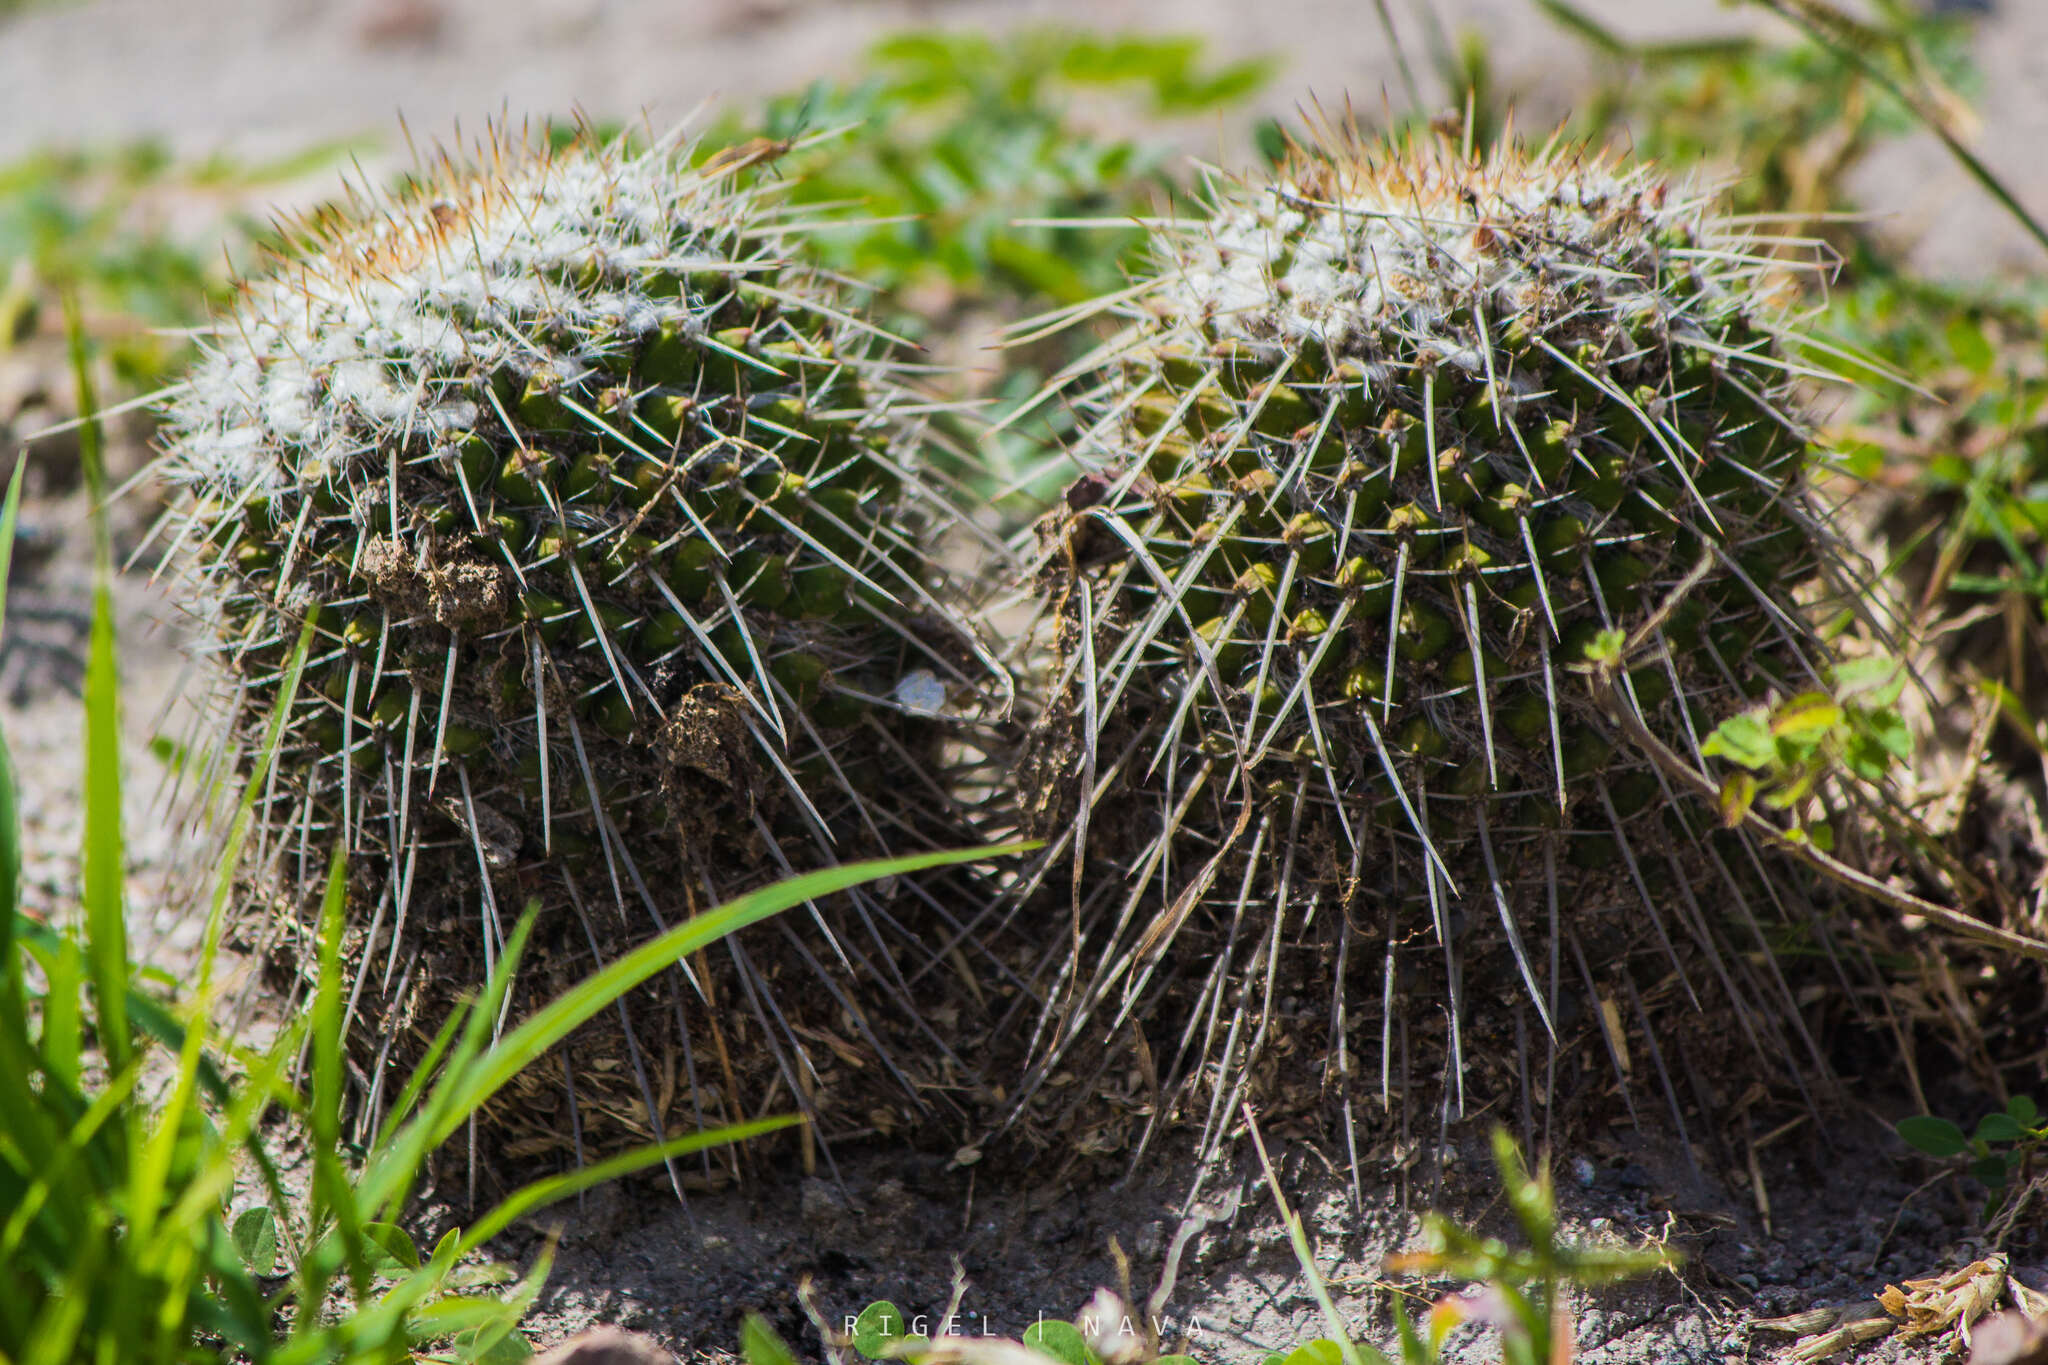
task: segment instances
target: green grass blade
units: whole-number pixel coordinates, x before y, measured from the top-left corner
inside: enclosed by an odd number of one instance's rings
[[[380,1176],[366,1173],[358,1188],[375,1217],[395,1220],[409,1196],[412,1183],[431,1152],[440,1144],[443,1116],[452,1116],[451,1134],[472,1111],[460,1107],[465,1097],[449,1079],[469,1075],[490,1043],[491,1031],[516,972],[540,909],[538,900],[527,903],[479,997],[461,1009],[462,1023],[454,1049],[436,1077],[417,1118],[398,1128],[387,1146],[378,1151]]]
[[[1611,29],[1567,0],[1536,0],[1537,7],[1556,24],[1604,55],[1618,59],[1625,58],[1632,54],[1633,48]]]
[[[38,1166],[34,1178],[4,1224],[0,1224],[0,1265],[13,1263],[38,1216],[63,1183],[68,1180],[105,1124],[116,1118],[127,1103],[139,1079],[141,1068],[131,1067],[118,1074],[95,1099],[65,1137],[61,1146]],[[96,1192],[85,1188],[87,1196]]]
[[[125,1066],[133,1047],[126,1010],[129,963],[123,909],[119,703],[110,581],[111,557],[103,504],[104,475],[98,418],[84,333],[75,296],[65,295],[65,321],[69,354],[81,417],[80,450],[92,501],[96,548],[95,581],[84,697],[86,716],[83,865],[82,872],[86,949],[94,987],[99,1041],[113,1070]]]
[[[0,1027],[25,1029],[26,989],[13,938],[19,906],[21,857],[20,828],[17,790],[10,751],[0,735]],[[5,609],[23,480],[28,463],[25,452],[17,461],[0,514],[0,638],[4,638]]]
[[[314,1362],[380,1358],[376,1349],[403,1339],[406,1321],[422,1301],[437,1292],[456,1265],[456,1236],[451,1232],[443,1237],[430,1259],[372,1302],[359,1304],[353,1312],[332,1321],[311,1313],[297,1316],[290,1338],[272,1355],[273,1365],[310,1365]]]
[[[803,874],[747,894],[692,919],[619,958],[552,1001],[505,1036],[480,1062],[473,1074],[456,1078],[460,1093],[459,1114],[444,1116],[435,1143],[451,1137],[459,1123],[532,1061],[545,1054],[583,1023],[664,968],[709,944],[799,904],[823,898],[867,881],[1021,852],[1037,845],[1021,843],[862,862]]]
[[[15,940],[20,917],[19,902],[21,859],[20,823],[16,782],[9,747],[0,734],[0,1027],[26,1037],[26,984]]]
[[[48,1075],[64,1087],[75,1090],[80,1082],[83,1047],[82,995],[85,981],[85,962],[76,934],[62,931],[54,936],[52,951],[39,959],[45,980],[42,1010],[41,1060]]]
[[[98,1038],[111,1067],[125,1066],[134,1046],[126,1010],[129,966],[124,917],[124,862],[122,842],[119,707],[111,597],[103,577],[95,589],[85,690],[86,730],[86,764],[84,794],[83,904],[87,951],[94,985]]]
[[[317,1238],[321,1224],[332,1217],[358,1301],[368,1293],[373,1271],[362,1229],[362,1211],[341,1160],[339,1146],[343,1092],[343,1046],[346,1023],[343,1014],[341,944],[347,895],[345,850],[337,846],[333,854],[319,922],[318,971],[310,1021],[313,1064],[313,1087],[308,1117],[314,1165],[313,1198],[309,1217],[310,1235]]]
[[[16,537],[22,485],[28,462],[25,451],[17,461],[14,473],[10,480],[4,506],[0,508],[0,627],[4,627],[6,601],[5,590],[10,580],[12,552]]]
[[[463,1019],[463,1008],[474,1008],[473,998],[449,1013],[426,1051],[415,1065],[402,1090],[393,1102],[370,1143],[370,1150],[381,1150],[410,1114],[436,1074],[442,1060],[455,1040]]]
[[[867,881],[940,867],[1013,855],[1039,846],[1035,841],[863,862],[802,874],[761,889],[688,920],[613,962],[544,1006],[472,1063],[462,1062],[459,1050],[421,1115],[395,1136],[389,1157],[364,1177],[363,1188],[377,1204],[405,1185],[424,1153],[449,1139],[474,1111],[526,1066],[549,1051],[576,1028],[670,964],[727,935],[794,906],[822,898]]]
[[[80,462],[90,502],[94,534],[96,567],[111,569],[111,534],[105,518],[106,484],[103,431],[90,367],[87,339],[76,294],[68,289],[62,297],[69,362],[77,393]]]
[[[140,1033],[173,1050],[182,1049],[187,1035],[185,1026],[161,1003],[132,982],[128,989],[126,1007],[132,1021]],[[57,952],[61,936],[47,925],[26,918],[17,912],[13,917],[12,937],[19,943],[43,957]],[[211,1098],[224,1102],[230,1097],[230,1086],[216,1064],[209,1058],[201,1061],[199,1077]],[[0,740],[0,763],[5,761],[5,742]]]
[[[214,890],[201,956],[201,996],[207,991],[242,855],[254,817],[254,811],[280,747],[285,725],[293,710],[320,614],[320,603],[310,603],[279,687],[261,748],[243,789],[230,830],[216,861]]]
[[[461,1254],[467,1255],[525,1215],[607,1181],[712,1147],[740,1142],[792,1127],[803,1121],[798,1115],[769,1117],[696,1133],[657,1144],[648,1145],[589,1166],[528,1184],[504,1200],[481,1219],[462,1231],[459,1244]]]
[[[77,1346],[85,1328],[87,1314],[95,1296],[91,1292],[96,1279],[101,1274],[108,1238],[90,1237],[81,1247],[66,1284],[59,1287],[45,1301],[43,1309],[30,1333],[27,1352],[22,1356],[22,1365],[64,1365],[78,1358]]]

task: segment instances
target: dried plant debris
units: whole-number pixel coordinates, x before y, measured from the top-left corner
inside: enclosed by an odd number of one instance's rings
[[[1751,1325],[1752,1331],[1789,1335],[1800,1339],[1781,1356],[1787,1361],[1808,1362],[1828,1359],[1896,1332],[1906,1338],[1936,1337],[1963,1350],[1986,1344],[1972,1331],[2010,1295],[2016,1311],[2002,1316],[2016,1320],[2014,1326],[2030,1329],[2039,1317],[2032,1304],[2039,1296],[2009,1276],[2007,1258],[1997,1254],[1946,1273],[1889,1285],[1870,1302],[1812,1309],[1783,1317],[1759,1320]],[[1991,1334],[1993,1347],[2002,1350],[2008,1334],[2003,1327]],[[1999,1317],[1990,1317],[1985,1326],[2001,1322]]]
[[[1517,1091],[1546,1103],[1581,1059],[1635,1103],[1692,1104],[1718,1050],[1791,1089],[1819,1070],[1764,927],[1805,921],[1812,912],[1796,882],[1769,877],[1748,833],[1728,833],[1628,739],[1633,725],[1701,769],[1709,731],[1758,699],[1825,688],[1832,651],[1812,622],[1859,611],[1856,581],[1809,480],[1816,457],[1795,402],[1783,268],[1697,192],[1652,171],[1561,145],[1483,153],[1433,134],[1377,150],[1328,130],[1265,181],[1217,183],[1210,217],[1159,231],[1151,276],[1112,303],[1130,325],[1077,375],[1079,479],[1038,529],[1039,578],[1058,632],[1051,701],[1036,725],[1024,780],[1027,825],[1054,838],[1039,879],[1071,903],[1074,943],[1047,987],[1034,1080],[1080,1078],[1084,1043],[1139,1032],[1132,1082],[1097,1081],[1155,1124],[1171,1111],[1222,1132],[1238,1094],[1268,1090],[1284,1065],[1320,1067],[1325,1094],[1363,1100],[1443,1093],[1448,1114]],[[1589,654],[1608,661],[1618,717],[1588,684]],[[1584,1041],[1544,1059],[1546,1038]]]
[[[319,609],[250,868],[284,923],[249,930],[292,961],[308,884],[338,842],[356,855],[352,984],[368,1123],[431,1034],[445,1000],[476,985],[522,903],[537,896],[548,912],[520,1001],[537,1000],[660,927],[795,869],[982,841],[982,815],[955,795],[982,762],[983,729],[1006,707],[1008,680],[976,637],[936,556],[948,537],[971,534],[920,466],[923,405],[888,339],[860,320],[841,285],[790,262],[803,226],[733,157],[694,168],[689,144],[580,141],[556,151],[496,134],[465,160],[445,153],[394,194],[372,191],[290,226],[288,251],[216,327],[170,410],[164,470],[183,494],[161,531],[228,679],[225,751],[245,765],[276,705],[302,621]],[[497,1120],[514,1151],[553,1151],[776,1106],[833,1111],[841,1128],[900,1123],[975,1090],[968,977],[1006,970],[981,950],[970,887],[903,880],[765,927],[682,967],[573,1055],[568,1086],[538,1078]]]

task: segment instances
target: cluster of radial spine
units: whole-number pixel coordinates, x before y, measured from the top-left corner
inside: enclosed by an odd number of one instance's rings
[[[1349,1075],[1346,965],[1384,934],[1380,1085],[1390,1090],[1404,907],[1424,905],[1447,986],[1449,1076],[1463,1092],[1461,916],[1493,920],[1530,1003],[1552,1038],[1566,950],[1584,987],[1640,946],[1632,928],[1587,952],[1581,938],[1624,914],[1645,930],[1687,997],[1704,960],[1760,1053],[1783,1059],[1799,1020],[1774,962],[1727,949],[1729,923],[1761,936],[1751,897],[1779,897],[1747,840],[1717,840],[1594,702],[1579,673],[1602,632],[1641,629],[1655,645],[1619,681],[1632,718],[1692,759],[1712,724],[1753,697],[1823,676],[1815,599],[1854,591],[1808,480],[1812,449],[1789,400],[1798,377],[1769,296],[1783,259],[1658,175],[1557,146],[1472,153],[1431,137],[1377,151],[1328,132],[1267,182],[1219,185],[1209,218],[1160,230],[1153,274],[1109,301],[1131,325],[1080,367],[1078,478],[1027,550],[1057,622],[1057,662],[1017,774],[1023,822],[1052,846],[998,905],[1011,927],[1071,859],[1074,942],[1039,954],[1033,987],[998,946],[986,887],[910,885],[920,928],[871,897],[781,937],[908,1090],[854,983],[872,984],[952,1064],[914,989],[944,959],[1043,1003],[1020,1105],[1089,1037],[1130,1022],[1189,970],[1182,934],[1208,935],[1167,1079],[1209,1089],[1204,1140],[1220,1131],[1272,1026],[1283,936],[1333,925],[1332,1075]],[[496,888],[557,870],[593,954],[604,953],[583,889],[658,924],[760,878],[863,852],[959,844],[1008,822],[1002,799],[971,812],[961,793],[1004,788],[956,722],[1003,712],[1009,682],[933,557],[959,502],[932,483],[906,370],[829,283],[786,259],[804,226],[734,179],[746,151],[695,168],[672,141],[635,153],[589,141],[556,155],[493,140],[480,157],[301,224],[284,268],[247,291],[172,408],[167,468],[188,491],[166,532],[235,677],[232,733],[258,743],[309,605],[321,614],[262,827],[261,863],[302,889],[333,839],[388,860],[358,977],[391,995],[420,878],[481,888],[485,961],[504,944]],[[818,1071],[744,943],[730,944],[741,992],[795,1097]],[[1709,914],[1691,884],[1705,874],[1735,913]],[[1524,925],[1547,919],[1547,962]]]
[[[171,407],[166,470],[187,489],[164,532],[234,678],[230,730],[245,746],[260,743],[308,608],[319,618],[273,779],[257,859],[291,888],[312,886],[334,840],[386,863],[365,942],[389,945],[354,981],[403,998],[419,956],[406,919],[422,895],[481,889],[483,961],[502,952],[509,913],[494,888],[558,868],[592,953],[604,954],[586,902],[589,885],[646,932],[769,876],[879,852],[955,846],[976,839],[938,745],[939,713],[970,717],[999,707],[1003,680],[932,561],[939,538],[961,523],[921,469],[919,407],[882,337],[850,312],[839,288],[788,261],[801,224],[734,180],[735,160],[691,169],[688,146],[579,146],[545,154],[494,137],[468,165],[445,158],[395,198],[372,195],[301,225],[281,270],[249,287]],[[907,936],[886,907],[856,893],[852,916],[782,935],[858,1029],[868,1012],[842,983],[863,974],[916,1022],[906,977],[975,937],[943,898],[913,886],[937,931]],[[797,1099],[812,1091],[804,1045],[736,941],[740,988]]]
[[[1754,930],[1745,884],[1706,832],[1711,813],[1681,807],[1664,777],[1616,734],[1578,676],[1590,642],[1659,613],[1656,654],[1623,677],[1624,704],[1686,756],[1719,719],[1771,687],[1816,685],[1826,658],[1808,611],[1837,557],[1805,478],[1809,446],[1786,401],[1800,366],[1785,358],[1761,281],[1779,263],[1657,175],[1557,147],[1476,157],[1444,140],[1372,153],[1334,136],[1295,155],[1274,182],[1221,185],[1209,218],[1160,233],[1150,278],[1116,302],[1131,325],[1082,368],[1080,478],[1038,532],[1039,573],[1060,624],[1059,665],[1035,740],[1026,812],[1053,841],[1040,878],[1073,859],[1075,916],[1086,944],[1047,993],[1035,1078],[1065,1063],[1075,1041],[1120,1027],[1157,1001],[1154,974],[1186,969],[1167,949],[1206,910],[1208,955],[1166,1078],[1208,1077],[1207,1131],[1226,1121],[1272,1021],[1282,929],[1336,923],[1330,1074],[1346,1072],[1345,967],[1361,925],[1384,937],[1391,994],[1403,901],[1422,901],[1445,960],[1453,1085],[1463,1089],[1461,970],[1454,913],[1496,920],[1532,1006],[1550,1031],[1562,950],[1592,918],[1580,890],[1619,886],[1691,996],[1681,944],[1711,962],[1758,1051],[1783,1059],[1789,993],[1723,949],[1689,882],[1703,865]],[[1390,1087],[1397,1006],[1383,1001],[1381,1086]],[[1550,924],[1547,972],[1521,926],[1540,917]],[[1129,878],[1083,878],[1087,856],[1121,864]],[[1594,947],[1603,968],[1634,945],[1627,934]],[[1673,906],[1661,911],[1647,883],[1669,872]]]

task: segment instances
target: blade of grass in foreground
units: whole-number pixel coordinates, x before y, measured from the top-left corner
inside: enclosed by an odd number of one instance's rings
[[[418,1166],[425,1154],[451,1137],[471,1113],[529,1063],[548,1052],[576,1028],[670,964],[723,937],[799,904],[825,897],[862,882],[934,868],[1007,856],[1038,847],[1027,842],[854,863],[800,875],[748,894],[685,922],[621,957],[561,995],[509,1032],[471,1067],[451,1068],[448,1093],[429,1102],[424,1112],[395,1137],[387,1160],[365,1175],[364,1186],[373,1198],[398,1187]]]
[[[21,832],[15,775],[4,733],[0,735],[0,1028],[25,1030],[26,991],[20,959],[15,950],[16,923],[20,906]],[[25,454],[18,459],[0,514],[0,639],[4,639],[5,609],[23,480],[28,461]]]
[[[112,1070],[125,1066],[133,1050],[127,1015],[128,959],[124,919],[118,675],[115,664],[109,539],[101,500],[104,484],[101,435],[84,333],[75,297],[66,294],[64,306],[69,357],[81,415],[80,454],[92,500],[96,550],[94,591],[85,688],[86,752],[82,875],[86,946],[97,1008],[98,1040]]]

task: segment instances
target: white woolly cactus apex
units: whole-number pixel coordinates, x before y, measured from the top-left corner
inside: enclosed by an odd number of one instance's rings
[[[1598,1026],[1586,995],[1631,999],[1614,981],[1632,964],[1694,997],[1687,969],[1707,962],[1749,1040],[1777,1066],[1801,1051],[1776,1034],[1798,1026],[1773,963],[1744,964],[1724,940],[1731,923],[1753,947],[1751,856],[1713,837],[1714,812],[1683,804],[1601,708],[1582,675],[1587,646],[1607,631],[1649,631],[1620,688],[1652,732],[1689,757],[1715,722],[1767,688],[1808,686],[1825,654],[1807,619],[1835,552],[1805,479],[1809,458],[1765,261],[1700,191],[1578,148],[1502,146],[1478,156],[1431,135],[1375,150],[1334,132],[1295,152],[1271,179],[1218,184],[1209,216],[1159,230],[1150,277],[1114,301],[1130,326],[1086,364],[1071,457],[1086,471],[1038,532],[1042,584],[1059,622],[1057,677],[1025,768],[1026,822],[1056,840],[1041,874],[1080,857],[1127,874],[1072,878],[1088,944],[1044,1029],[1040,1076],[1078,1039],[1157,1010],[1169,980],[1186,988],[1168,1086],[1194,1078],[1212,1090],[1211,1129],[1263,1054],[1328,1057],[1334,1079],[1365,1040],[1329,1036],[1362,1025],[1387,992],[1375,1045],[1386,1085],[1409,1020],[1447,1020],[1448,1070],[1461,1097],[1475,1028],[1490,1050],[1520,1008],[1555,1037]],[[1436,977],[1443,1010],[1413,1010],[1394,988],[1420,970]],[[1301,995],[1334,990],[1327,1011],[1299,1005]]]
[[[358,856],[363,933],[354,985],[387,1041],[422,999],[453,997],[501,948],[511,906],[535,894],[557,911],[539,946],[560,963],[605,956],[658,927],[793,869],[979,841],[941,766],[961,761],[942,738],[999,701],[1007,682],[967,625],[933,556],[957,521],[920,469],[922,431],[887,341],[854,314],[844,288],[791,262],[803,226],[748,180],[746,148],[694,165],[689,145],[593,142],[547,151],[495,136],[468,162],[444,156],[392,195],[372,191],[290,227],[278,267],[244,287],[170,407],[163,470],[184,492],[165,534],[233,681],[230,741],[259,743],[304,617],[317,605],[318,630],[266,803],[266,859],[294,905],[322,851],[339,841]],[[865,892],[799,931],[779,925],[733,946],[730,969],[690,971],[658,1041],[627,1033],[602,1075],[585,1075],[584,1119],[641,1108],[623,1129],[662,1127],[641,1054],[670,1055],[679,1018],[690,1106],[709,1093],[735,1117],[772,1083],[803,1104],[867,1062],[859,1114],[877,1102],[867,1078],[946,1059],[907,986],[944,943],[979,951],[945,899],[911,887],[890,907]],[[566,1142],[576,1114],[526,1110],[524,1126]],[[765,978],[801,972],[824,985],[778,1002]],[[916,1066],[886,1045],[888,1028],[919,1037]],[[704,1043],[714,1043],[723,1075],[700,1076]],[[883,984],[856,1000],[853,977]]]

